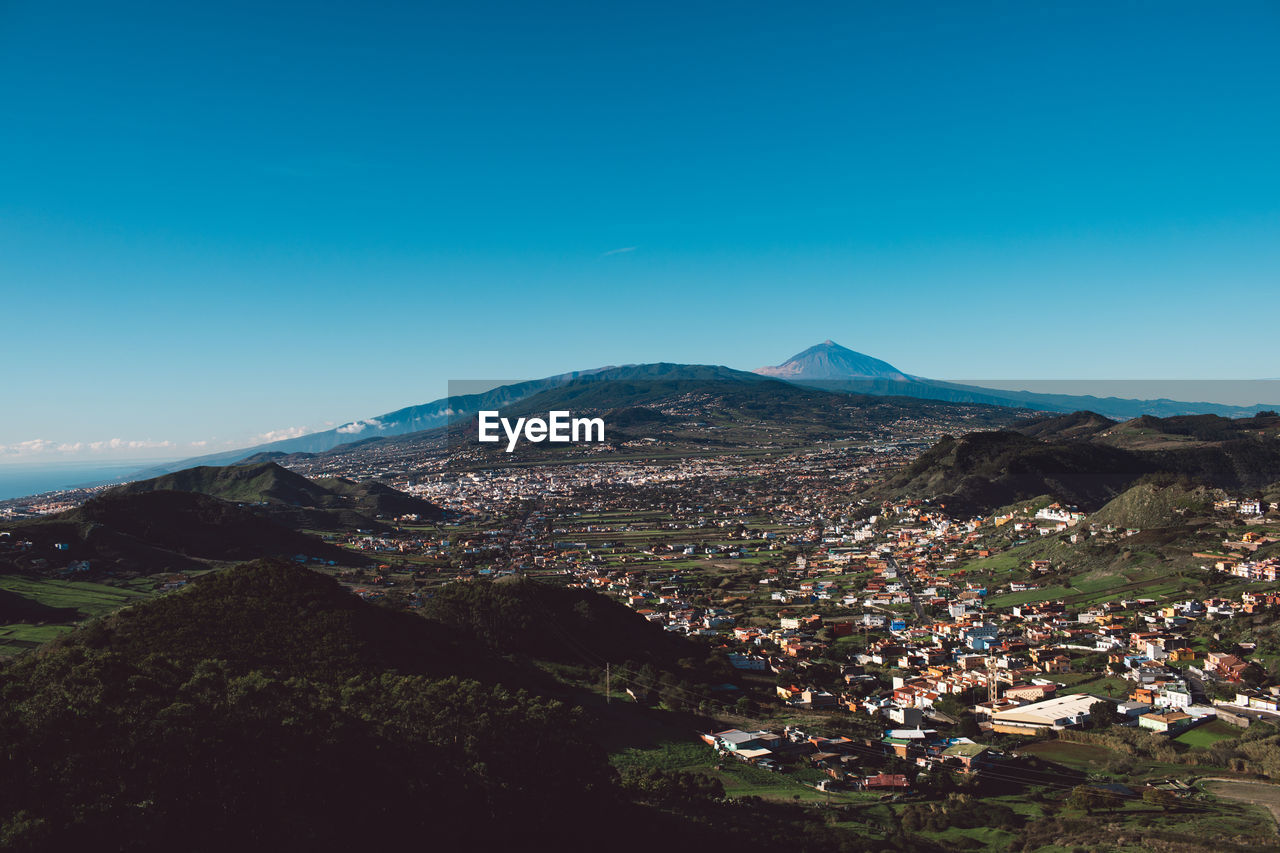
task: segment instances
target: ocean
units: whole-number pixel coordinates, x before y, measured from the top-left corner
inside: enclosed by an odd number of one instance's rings
[[[126,478],[143,469],[159,464],[164,460],[142,460],[124,461],[117,460],[110,462],[98,462],[82,461],[77,462],[0,464],[0,501],[63,489],[108,483]]]

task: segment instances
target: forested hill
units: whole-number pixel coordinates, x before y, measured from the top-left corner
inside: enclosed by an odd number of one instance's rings
[[[33,545],[27,550],[6,549],[0,553],[0,569],[24,571],[54,569],[86,561],[94,572],[121,570],[149,572],[206,568],[209,561],[227,562],[267,557],[305,557],[347,565],[363,565],[370,561],[362,555],[335,546],[261,516],[250,509],[199,493],[171,491],[152,491],[133,494],[111,492],[95,497],[76,509],[43,518],[15,522],[8,527],[14,540],[27,540]]]
[[[1065,502],[1087,508],[1100,507],[1140,477],[1158,469],[1153,461],[1125,450],[1085,443],[1044,442],[1015,432],[975,432],[959,438],[946,437],[876,489],[875,494],[893,497],[907,496],[933,499],[955,515],[979,513],[1029,497],[1047,494]]]
[[[1089,511],[1098,509],[1145,477],[1182,478],[1188,485],[1257,492],[1280,480],[1280,419],[1271,413],[1234,420],[1211,415],[1192,418],[1141,418],[1122,423],[1111,422],[1087,412],[1023,423],[1016,431],[986,431],[945,438],[870,493],[878,497],[934,499],[955,514],[979,513],[1035,496],[1046,495]]]
[[[112,490],[112,494],[128,494],[158,491],[177,491],[203,494],[232,502],[262,504],[275,510],[296,508],[346,514],[352,525],[371,523],[380,516],[390,518],[411,513],[425,519],[439,518],[442,512],[435,505],[376,482],[360,483],[335,477],[312,480],[270,461],[251,464],[195,467],[147,480],[135,481]],[[323,515],[313,511],[311,518]],[[284,517],[288,513],[272,513]]]
[[[155,600],[92,626],[53,648],[17,661],[0,672],[0,728],[7,748],[0,754],[0,843],[8,850],[355,850],[420,843],[489,849],[531,838],[576,846],[593,817],[621,807],[605,757],[579,737],[575,711],[557,702],[496,686],[441,675],[456,663],[451,642],[424,619],[378,609],[349,595],[332,581],[288,564],[253,564],[208,578],[191,591]]]
[[[657,838],[665,849],[806,850],[878,851],[884,843],[837,832],[788,804],[727,804],[718,783],[701,775],[654,771],[637,780],[616,776],[600,747],[588,739],[585,713],[553,698],[500,684],[519,673],[499,649],[522,638],[521,629],[490,645],[468,628],[492,623],[535,590],[518,588],[457,595],[442,612],[454,614],[449,625],[370,604],[348,594],[333,580],[292,564],[259,562],[202,577],[191,589],[132,607],[0,669],[0,847],[16,851],[346,851],[371,849],[586,850],[606,839],[610,851],[651,851]],[[607,638],[616,612],[594,608],[585,593],[543,600],[552,615],[565,603]],[[936,851],[933,843],[902,835],[894,849]],[[572,619],[563,626],[573,644],[593,641]]]

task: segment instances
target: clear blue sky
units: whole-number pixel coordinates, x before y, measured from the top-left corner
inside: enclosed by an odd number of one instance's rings
[[[114,451],[187,455],[193,441],[212,449],[275,430],[314,429],[443,396],[448,379],[530,377],[605,364],[666,360],[756,368],[828,337],[920,375],[943,377],[1280,377],[1275,340],[1280,288],[1280,8],[1274,2],[1012,3],[166,3],[0,2],[0,289],[3,293],[0,461],[37,448],[98,441],[175,444]]]

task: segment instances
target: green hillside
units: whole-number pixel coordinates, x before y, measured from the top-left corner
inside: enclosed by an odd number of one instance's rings
[[[270,461],[219,467],[201,466],[118,487],[112,493],[133,494],[157,491],[176,491],[198,493],[233,502],[267,505],[271,512],[285,522],[294,521],[296,526],[332,527],[323,521],[345,522],[345,526],[365,526],[373,524],[375,518],[414,514],[424,518],[440,518],[440,509],[429,502],[404,494],[380,483],[357,483],[339,478],[311,480]],[[317,512],[291,512],[287,510],[313,510]]]
[[[150,851],[338,851],[427,847],[446,849],[592,849],[603,837],[612,851],[652,850],[652,835],[673,839],[676,849],[776,850],[781,845],[858,853],[882,849],[884,841],[827,825],[790,803],[730,804],[716,780],[703,774],[656,770],[618,775],[592,734],[626,737],[640,712],[600,706],[597,720],[561,688],[518,690],[511,679],[538,682],[537,672],[515,668],[466,628],[380,608],[348,594],[333,580],[288,563],[257,562],[203,577],[190,589],[135,606],[0,668],[0,843],[7,850],[41,853],[74,849]],[[470,599],[469,622],[486,625],[507,615],[485,596]],[[618,614],[607,608],[595,612],[585,592],[569,606],[606,625]],[[895,850],[940,851],[932,842],[903,834],[894,839]],[[570,622],[563,630],[575,642],[591,641]],[[513,590],[519,602],[539,597],[531,590]],[[547,606],[570,604],[552,596]]]
[[[1016,428],[1019,433],[1043,440],[1058,440],[1089,439],[1114,427],[1117,422],[1097,413],[1086,411],[1080,411],[1072,413],[1036,419],[1022,424]]]
[[[1100,507],[1140,476],[1155,470],[1153,462],[1120,449],[1086,443],[1047,443],[1016,432],[982,432],[944,439],[877,488],[875,494],[889,496],[930,497],[956,514],[985,512],[997,507],[1049,493],[1056,499],[1090,509]]]
[[[361,565],[367,562],[363,557],[288,528],[243,507],[204,494],[176,491],[125,493],[111,491],[90,500],[80,507],[57,515],[10,524],[13,541],[31,541],[30,549],[0,549],[0,568],[12,571],[47,572],[87,561],[94,577],[108,571],[149,572],[206,568],[209,561],[237,561],[273,556],[293,557],[297,555],[349,565]]]
[[[1217,491],[1201,486],[1192,486],[1184,481],[1161,484],[1154,482],[1139,483],[1116,497],[1089,518],[1092,525],[1113,525],[1117,527],[1149,529],[1185,525],[1189,519],[1211,513]]]
[[[942,440],[870,493],[878,497],[932,498],[957,513],[978,513],[1044,494],[1089,511],[1097,510],[1146,477],[1185,481],[1187,485],[1256,493],[1280,477],[1280,444],[1272,437],[1273,417],[1264,415],[1238,423],[1214,416],[1169,419],[1143,418],[1146,428],[1131,422],[1103,429],[1093,417],[1055,418],[1022,426],[1019,431],[977,432]],[[1141,429],[1163,438],[1155,443],[1116,442],[1119,433]],[[1192,436],[1188,442],[1162,440],[1170,436]],[[1043,440],[1025,432],[1049,437]]]

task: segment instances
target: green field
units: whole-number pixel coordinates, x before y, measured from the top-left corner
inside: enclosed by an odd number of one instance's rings
[[[1051,586],[1042,588],[1009,593],[995,596],[986,600],[987,605],[993,607],[1009,607],[1017,605],[1051,600],[1063,598],[1076,590],[1060,586]]]
[[[1015,835],[1005,830],[989,827],[965,828],[952,827],[940,833],[921,832],[923,836],[942,843],[953,849],[974,849],[973,844],[980,844],[982,849],[996,851],[1007,850]]]
[[[621,770],[636,768],[668,771],[695,770],[714,767],[717,757],[714,749],[700,740],[691,740],[684,741],[673,741],[649,748],[627,748],[610,756],[611,763]]]
[[[0,626],[0,657],[15,655],[37,647],[75,629],[73,625],[34,625],[18,623]]]
[[[811,786],[824,777],[821,772],[803,768],[793,767],[783,772],[772,772],[728,758],[724,760],[719,771],[712,771],[714,776],[720,780],[728,797],[735,798],[753,796],[769,799],[808,802],[829,802],[833,804],[869,803],[878,800],[880,794],[861,792],[822,792]]]
[[[1067,673],[1056,677],[1061,681],[1069,685],[1072,693],[1091,693],[1097,695],[1118,698],[1128,695],[1134,686],[1132,682],[1117,676],[1105,676],[1088,673]],[[1072,678],[1083,676],[1073,684]]]
[[[1239,737],[1243,730],[1222,720],[1214,720],[1189,730],[1175,738],[1176,742],[1192,747],[1209,747],[1220,741]]]
[[[35,624],[23,623],[0,625],[0,657],[12,656],[28,651],[71,631],[79,621],[109,614],[131,603],[147,597],[154,587],[154,581],[150,579],[139,579],[122,586],[110,586],[98,583],[36,578],[14,575],[0,575],[0,588],[51,607],[62,608],[73,608],[81,614],[81,619],[71,619],[64,622]]]
[[[1057,740],[1047,740],[1019,747],[1017,753],[1031,755],[1074,768],[1089,771],[1101,770],[1116,754],[1102,746],[1090,744],[1080,744]]]
[[[877,801],[879,795],[857,792],[821,792],[812,786],[826,777],[821,771],[798,765],[790,767],[784,772],[773,772],[747,764],[731,757],[720,759],[712,748],[698,739],[665,742],[652,747],[623,749],[610,755],[611,763],[620,770],[653,768],[669,772],[677,771],[706,773],[719,780],[724,787],[726,796],[733,798],[756,796],[769,799],[792,801],[798,799],[805,802],[860,803]]]
[[[9,575],[0,577],[0,588],[52,607],[73,607],[90,617],[104,615],[145,597],[146,593],[138,589],[87,582],[29,578]]]

